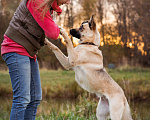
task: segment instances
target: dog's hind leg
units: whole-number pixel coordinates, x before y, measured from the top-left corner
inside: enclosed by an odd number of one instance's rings
[[[117,95],[109,99],[109,107],[111,120],[121,120],[125,107],[125,98],[123,96]]]
[[[106,120],[109,115],[109,106],[108,99],[104,96],[102,96],[99,101],[96,112],[96,115],[98,120]]]

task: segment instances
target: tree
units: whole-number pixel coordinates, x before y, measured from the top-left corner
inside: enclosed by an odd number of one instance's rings
[[[97,0],[83,0],[81,1],[80,2],[80,3],[82,7],[81,11],[80,12],[81,17],[82,15],[83,20],[89,20],[90,19],[92,15],[96,14],[96,4]]]
[[[106,0],[98,0],[97,3],[97,11],[99,18],[100,19],[98,19],[101,24],[101,31],[102,35],[101,33],[102,38],[101,41],[103,39],[104,46],[105,44],[105,37],[104,39],[105,33],[105,26],[103,22],[104,18],[104,13],[105,15],[104,10],[104,2],[106,2]]]
[[[134,6],[132,10],[133,10],[135,14],[133,15],[137,17],[134,20],[134,24],[133,31],[135,31],[138,36],[137,38],[140,39],[141,42],[144,43],[144,47],[143,48],[144,52],[143,56],[145,57],[141,57],[140,60],[141,61],[142,61],[145,66],[149,65],[150,67],[150,1],[148,0],[133,0],[133,2]],[[142,58],[144,59],[141,59]]]

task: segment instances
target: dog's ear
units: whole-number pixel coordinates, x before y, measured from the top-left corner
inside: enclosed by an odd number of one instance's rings
[[[96,24],[94,20],[94,15],[92,15],[92,17],[90,19],[89,25],[90,29],[95,31],[96,29]]]

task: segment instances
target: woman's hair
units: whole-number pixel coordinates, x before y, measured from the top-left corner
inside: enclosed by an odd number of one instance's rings
[[[55,0],[41,0],[43,1],[41,5],[41,1],[40,3],[36,2],[39,0],[31,0],[28,2],[35,2],[38,6],[36,9],[40,11],[42,17],[44,18],[44,17],[49,9],[50,9],[51,6],[54,1]]]

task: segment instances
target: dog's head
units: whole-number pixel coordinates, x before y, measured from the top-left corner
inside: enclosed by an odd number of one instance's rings
[[[93,15],[90,20],[91,21],[86,21],[82,22],[81,26],[79,26],[81,27],[76,29],[72,29],[71,28],[70,33],[72,36],[78,38],[79,40],[80,38],[79,43],[85,43],[90,42],[88,43],[93,43],[97,46],[100,46],[100,35],[96,27],[96,24],[94,20]]]

